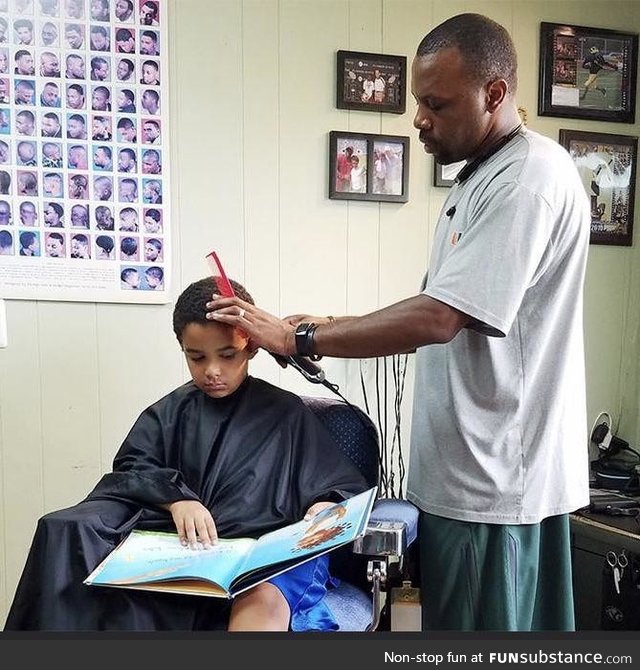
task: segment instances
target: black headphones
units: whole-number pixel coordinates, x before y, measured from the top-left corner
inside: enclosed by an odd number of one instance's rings
[[[461,169],[457,175],[455,181],[459,184],[467,179],[479,168],[481,164],[487,160],[501,149],[513,139],[520,134],[523,126],[520,124],[502,138],[485,153],[476,158]]]

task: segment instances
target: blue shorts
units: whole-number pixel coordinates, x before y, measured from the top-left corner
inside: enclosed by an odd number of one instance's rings
[[[291,611],[290,630],[295,631],[318,631],[337,630],[338,626],[330,610],[324,602],[324,597],[328,589],[338,584],[338,580],[329,574],[329,556],[325,554],[301,564],[267,581],[274,585],[281,591],[288,603]]]

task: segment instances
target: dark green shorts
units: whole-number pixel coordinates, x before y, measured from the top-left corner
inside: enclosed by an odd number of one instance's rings
[[[503,525],[457,521],[420,512],[420,566],[422,589],[423,628],[427,630],[570,631],[575,629],[573,601],[569,523],[568,515],[550,517],[537,524],[521,525]]]

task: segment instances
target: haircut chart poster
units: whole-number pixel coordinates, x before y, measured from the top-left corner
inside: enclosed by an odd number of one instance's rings
[[[166,0],[0,0],[0,298],[141,303],[165,303],[170,301],[169,149],[168,134]]]

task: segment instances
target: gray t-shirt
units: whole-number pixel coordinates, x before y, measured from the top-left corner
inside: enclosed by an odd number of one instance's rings
[[[469,179],[452,188],[437,225],[426,286],[422,292],[473,317],[476,321],[448,343],[425,346],[417,351],[407,497],[422,509],[438,516],[467,521],[508,524],[536,523],[549,516],[570,512],[588,503],[588,451],[583,336],[583,286],[590,231],[589,201],[570,156],[558,143],[527,129],[485,161]]]

